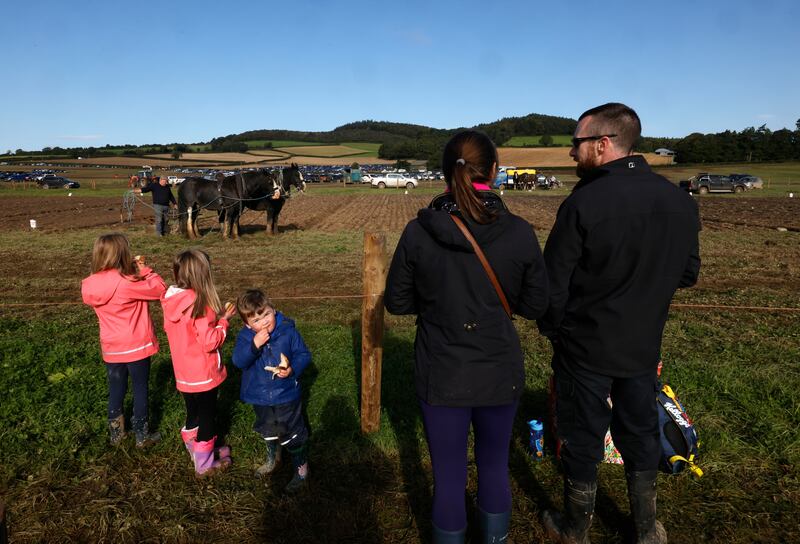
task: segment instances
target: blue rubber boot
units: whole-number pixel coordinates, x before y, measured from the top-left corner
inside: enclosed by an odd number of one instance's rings
[[[462,544],[465,542],[466,532],[466,527],[458,531],[446,531],[439,528],[434,524],[432,524],[432,544]]]
[[[477,507],[480,536],[480,542],[483,544],[503,544],[507,541],[508,537],[511,513],[510,511],[501,513],[489,513],[478,507]]]

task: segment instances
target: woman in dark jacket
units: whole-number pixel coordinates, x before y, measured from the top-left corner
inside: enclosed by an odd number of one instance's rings
[[[508,474],[508,455],[514,416],[524,385],[524,363],[518,335],[472,246],[449,215],[461,217],[493,268],[513,313],[534,320],[544,314],[548,299],[547,276],[539,244],[531,224],[509,212],[501,198],[488,187],[495,176],[498,159],[495,146],[485,134],[470,129],[456,134],[445,147],[442,163],[448,192],[438,196],[406,226],[390,265],[384,303],[391,314],[418,314],[415,348],[415,385],[423,418],[434,473],[433,536],[434,543],[464,542],[467,524],[464,498],[467,476],[467,442],[470,425],[474,427],[476,464],[478,471],[478,508],[482,537],[487,542],[501,542],[508,531],[511,508],[511,495]]]

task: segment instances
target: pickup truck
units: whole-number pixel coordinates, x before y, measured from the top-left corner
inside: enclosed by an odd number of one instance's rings
[[[405,186],[408,189],[415,189],[418,185],[418,181],[401,173],[389,173],[379,176],[373,176],[371,184],[372,187],[382,189],[388,187],[392,187],[396,188]]]
[[[711,192],[736,193],[742,193],[750,188],[747,182],[741,179],[734,180],[729,176],[704,173],[701,173],[679,183],[680,187],[689,192],[696,192],[700,194],[707,194]]]

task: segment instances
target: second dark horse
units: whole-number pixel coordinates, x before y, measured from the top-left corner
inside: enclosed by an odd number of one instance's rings
[[[242,172],[216,180],[196,177],[185,178],[178,191],[178,204],[181,221],[181,232],[192,238],[200,237],[197,227],[197,217],[202,209],[217,210],[223,237],[237,238],[239,218],[244,209],[261,210],[266,211],[267,229],[268,234],[277,234],[277,223],[279,214],[293,186],[302,192],[306,187],[297,164],[274,171],[264,169]]]

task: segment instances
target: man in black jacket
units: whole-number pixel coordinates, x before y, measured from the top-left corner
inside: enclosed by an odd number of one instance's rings
[[[581,115],[574,134],[571,152],[580,181],[561,206],[544,251],[550,285],[550,307],[539,323],[540,331],[552,341],[557,404],[556,414],[565,476],[565,515],[546,510],[542,520],[551,537],[560,542],[588,542],[596,489],[597,464],[603,459],[603,438],[608,427],[624,461],[637,542],[666,542],[666,531],[655,518],[655,488],[660,449],[656,397],[657,372],[662,334],[674,290],[695,284],[700,266],[698,235],[700,227],[697,206],[689,195],[653,172],[642,156],[631,154],[642,127],[636,112],[622,104],[610,103],[590,110]]]
[[[170,207],[176,207],[176,201],[167,182],[165,175],[155,179],[141,189],[135,189],[136,194],[141,194],[147,192],[152,192],[153,207],[155,215],[155,231],[158,236],[165,236],[168,232],[168,216]]]

